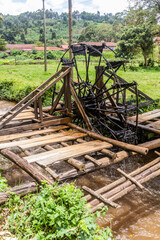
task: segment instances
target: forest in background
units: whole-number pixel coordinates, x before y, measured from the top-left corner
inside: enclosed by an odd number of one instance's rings
[[[44,37],[43,26],[43,11],[40,9],[34,12],[28,12],[22,13],[16,16],[10,15],[2,15],[3,20],[0,29],[0,38],[4,39],[9,43],[13,44],[18,43],[30,44],[38,41],[43,42]],[[125,24],[125,20],[126,12],[123,12],[115,14],[109,13],[102,15],[98,11],[96,14],[92,13],[75,11],[73,13],[73,42],[77,42],[79,37],[81,33],[84,28],[90,25],[99,26],[100,30],[105,27],[107,32],[105,39],[107,41],[118,41],[122,26]],[[47,44],[52,45],[59,46],[63,43],[67,43],[69,38],[68,29],[68,13],[63,13],[59,14],[51,9],[46,11],[46,22]],[[97,42],[103,40],[103,35],[97,38]]]

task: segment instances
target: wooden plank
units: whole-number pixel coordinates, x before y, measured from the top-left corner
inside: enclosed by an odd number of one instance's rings
[[[160,109],[155,109],[155,110],[142,114],[140,114],[138,119],[138,123],[142,123],[149,120],[153,119],[157,117],[160,117]],[[134,116],[130,118],[127,119],[130,121],[135,121],[136,117]]]
[[[87,134],[79,133],[73,133],[73,134],[66,136],[65,135],[63,136],[64,135],[57,137],[52,138],[54,137],[52,137],[43,141],[38,141],[31,143],[27,143],[29,144],[25,143],[17,145],[22,149],[25,150],[35,147],[37,147],[44,146],[48,144],[53,144],[60,143],[62,141],[69,141],[77,139],[79,137],[85,137],[86,135]]]
[[[1,143],[0,145],[0,149],[13,147],[22,145],[26,145],[26,146],[30,144],[36,145],[34,144],[38,143],[37,144],[42,141],[43,142],[49,140],[54,140],[61,137],[69,135],[71,135],[76,132],[74,131],[64,131],[66,132],[62,132],[54,134],[53,134],[37,137],[30,139],[18,141],[11,142],[5,143]],[[86,135],[85,133],[84,137]],[[25,149],[27,149],[26,147]]]
[[[84,155],[88,153],[89,153],[101,150],[102,149],[110,147],[110,144],[96,140],[90,142],[79,144],[74,145],[58,149],[55,149],[46,153],[47,152],[43,153],[37,154],[23,158],[26,159],[29,163],[33,162],[37,162],[41,165],[45,166],[53,163],[59,161],[67,160],[67,159],[76,157]]]
[[[159,129],[160,131],[160,120],[159,120],[155,122],[152,122],[152,123],[145,125],[152,128]]]
[[[144,117],[148,116],[152,114],[154,114],[160,111],[158,110],[160,109],[156,109],[154,110],[140,114],[139,113],[139,117]],[[137,116],[131,116],[133,117],[128,117],[128,120],[131,121],[135,121],[136,117]]]
[[[70,122],[71,122],[71,118],[69,117],[65,117],[67,118],[62,118],[54,119],[49,121],[45,121],[42,123],[37,123],[24,125],[16,127],[4,129],[2,130],[0,130],[0,136],[5,135],[11,134],[14,133],[22,132],[26,130],[30,130],[42,128],[49,126],[55,125],[66,124]]]
[[[144,122],[155,118],[160,117],[160,111],[154,114],[151,114],[148,116],[142,118],[141,116],[138,121],[139,123],[143,123]]]
[[[38,130],[26,132],[21,133],[13,134],[8,135],[0,136],[0,142],[9,141],[25,137],[29,137],[31,136],[43,134],[48,133],[52,133],[60,130],[69,128],[70,127],[63,125],[58,126],[54,127],[41,130]]]

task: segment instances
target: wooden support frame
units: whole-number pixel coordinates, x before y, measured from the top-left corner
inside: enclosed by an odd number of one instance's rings
[[[0,124],[0,129],[1,129],[9,122],[21,112],[29,106],[36,101],[48,90],[55,85],[58,81],[66,76],[71,70],[71,69],[69,66],[64,72],[61,70],[55,74],[49,79],[37,88],[31,93],[21,101],[14,107],[0,118],[1,123]],[[56,77],[57,77],[53,82],[52,80]],[[59,76],[57,75],[62,74]],[[38,92],[38,93],[35,92],[39,91]]]

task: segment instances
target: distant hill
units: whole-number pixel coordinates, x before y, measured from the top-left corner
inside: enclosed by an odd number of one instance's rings
[[[5,39],[8,43],[15,44],[33,44],[37,42],[40,47],[42,42],[44,38],[43,25],[43,10],[38,10],[34,12],[28,12],[22,13],[16,16],[10,15],[3,15],[3,21],[0,27],[0,38]],[[80,35],[83,29],[89,25],[98,25],[102,23],[106,23],[111,25],[115,25],[122,24],[125,18],[125,12],[119,13],[114,15],[110,13],[102,15],[97,11],[97,14],[84,12],[74,11],[73,14],[73,42],[77,42]],[[47,44],[50,45],[61,46],[61,44],[68,44],[68,13],[63,13],[59,14],[50,10],[46,10],[46,22]],[[115,41],[115,39],[112,40]]]

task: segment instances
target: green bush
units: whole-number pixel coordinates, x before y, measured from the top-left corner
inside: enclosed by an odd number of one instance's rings
[[[55,59],[55,57],[53,53],[53,51],[47,51],[47,59]]]
[[[3,58],[4,59],[8,57],[8,53],[4,52],[0,52],[0,58]]]
[[[37,54],[39,52],[35,49],[33,49],[32,52],[32,54]]]
[[[15,56],[20,55],[23,53],[21,50],[13,49],[11,52],[11,56]]]
[[[1,173],[0,173],[0,192],[3,192],[4,190],[8,189],[8,184],[7,184],[7,180],[6,180],[7,179],[1,176]],[[1,171],[0,171],[1,172]]]
[[[80,189],[75,188],[73,184],[69,185],[57,186],[52,187],[52,186],[44,184],[41,188],[39,194],[35,194],[29,195],[22,200],[16,196],[16,201],[11,200],[14,205],[13,207],[10,201],[7,206],[13,209],[11,214],[8,218],[9,230],[19,239],[23,240],[27,239],[46,240],[71,240],[75,239],[84,240],[111,240],[112,234],[110,228],[104,229],[99,227],[95,222],[97,216],[100,217],[100,213],[92,215],[89,210],[86,206],[86,200],[82,198],[83,194]]]

